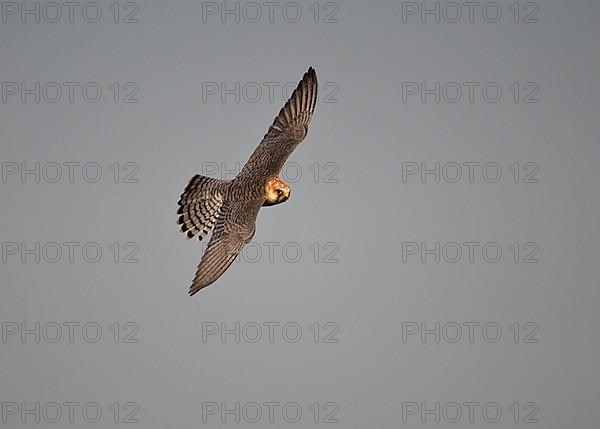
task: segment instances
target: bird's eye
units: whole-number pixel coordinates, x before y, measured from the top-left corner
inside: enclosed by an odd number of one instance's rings
[[[281,189],[277,189],[276,191],[279,197],[280,196],[281,196],[283,192]]]

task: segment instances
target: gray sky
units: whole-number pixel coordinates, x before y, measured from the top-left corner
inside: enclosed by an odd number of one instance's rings
[[[69,423],[69,402],[77,402],[72,423],[79,427],[97,418],[102,427],[118,427],[133,419],[142,427],[243,427],[267,426],[280,427],[321,427],[337,420],[340,427],[421,427],[439,420],[436,427],[475,426],[530,427],[536,419],[542,428],[588,428],[599,421],[598,242],[598,25],[600,5],[595,1],[496,2],[473,7],[447,2],[346,2],[262,3],[155,1],[83,4],[72,9],[48,3],[18,3],[4,2],[0,22],[2,175],[0,179],[2,260],[0,399],[7,427],[35,427],[35,421]],[[294,190],[288,203],[260,211],[254,241],[220,280],[191,299],[186,295],[204,246],[184,239],[175,226],[177,201],[189,177],[197,173],[228,179],[249,156],[307,67],[314,66],[320,81],[320,100],[307,138],[291,156],[283,177]]]

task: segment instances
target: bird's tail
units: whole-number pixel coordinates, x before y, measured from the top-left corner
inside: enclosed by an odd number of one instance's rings
[[[180,231],[186,234],[186,238],[190,239],[197,235],[200,241],[212,230],[219,216],[219,210],[223,204],[225,195],[230,182],[211,178],[200,175],[196,175],[190,179],[178,202],[179,206],[177,213],[178,215],[177,224],[180,225]]]

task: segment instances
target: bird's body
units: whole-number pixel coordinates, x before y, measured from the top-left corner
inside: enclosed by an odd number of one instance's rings
[[[191,178],[179,201],[178,224],[189,239],[197,235],[201,241],[212,229],[212,236],[207,249],[200,262],[189,294],[192,295],[217,280],[233,262],[243,246],[251,240],[255,231],[255,220],[259,211],[262,206],[273,206],[287,201],[291,192],[289,186],[278,177],[287,159],[300,142],[305,138],[317,99],[317,80],[315,70],[310,67],[291,97],[281,110],[261,142],[237,176],[229,182],[198,175]]]

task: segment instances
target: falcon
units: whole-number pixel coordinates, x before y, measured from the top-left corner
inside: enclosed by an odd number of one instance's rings
[[[198,266],[193,282],[188,292],[191,297],[202,289],[214,283],[231,265],[245,244],[251,241],[255,233],[255,223],[260,207],[278,205],[288,200],[291,193],[290,187],[280,179],[279,174],[287,159],[293,151],[305,138],[317,101],[317,77],[314,69],[310,67],[286,103],[249,159],[235,178],[231,180],[220,180],[200,175],[192,177],[184,190],[179,201],[177,224],[188,239],[196,237],[201,241],[212,231],[211,238]]]

